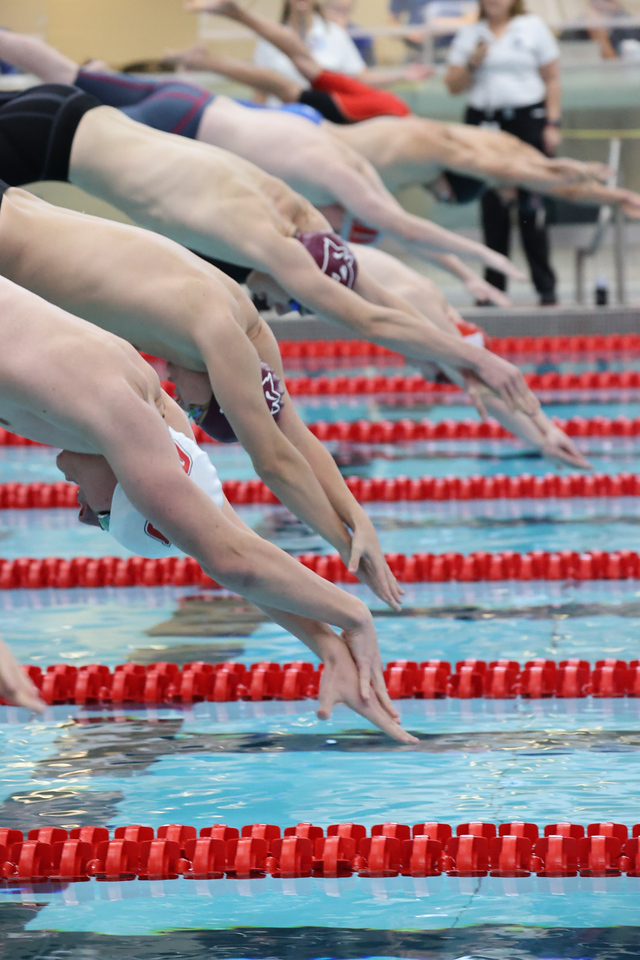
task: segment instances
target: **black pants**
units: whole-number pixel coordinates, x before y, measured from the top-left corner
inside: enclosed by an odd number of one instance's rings
[[[550,263],[549,237],[546,222],[546,207],[542,196],[520,188],[517,192],[518,198],[518,219],[521,238],[533,283],[542,303],[553,303],[556,298],[556,277]],[[545,105],[541,103],[529,107],[497,111],[490,113],[477,110],[471,107],[467,109],[465,120],[468,124],[477,125],[487,122],[497,123],[501,129],[544,152],[542,135],[546,121]],[[506,255],[510,254],[510,215],[509,206],[495,190],[487,190],[481,199],[482,223],[485,244],[490,248]],[[489,268],[485,273],[486,280],[501,290],[506,290],[506,276]]]

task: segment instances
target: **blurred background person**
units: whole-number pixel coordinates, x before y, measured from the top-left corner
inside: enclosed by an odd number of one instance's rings
[[[554,36],[540,17],[525,13],[523,0],[481,0],[479,20],[459,31],[451,47],[445,80],[451,94],[468,93],[468,104],[465,119],[468,124],[487,126],[507,131],[549,155],[554,155],[561,141],[561,95],[559,49]],[[518,189],[517,196],[519,229],[532,280],[542,306],[557,303],[556,278],[550,263],[549,239],[544,199],[538,194]],[[513,193],[490,190],[481,199],[482,223],[485,243],[494,250],[508,254],[510,246],[510,208],[515,198]],[[502,290],[506,290],[506,277],[489,269],[485,275],[488,281]]]
[[[389,0],[389,11],[392,23],[399,25],[403,25],[420,27],[426,23],[426,7],[430,0]],[[424,31],[417,28],[415,32],[405,35],[402,39],[409,53],[415,55],[420,54],[424,48]]]
[[[324,12],[327,19],[336,23],[348,32],[354,29],[358,29],[358,24],[353,21],[352,17],[356,4],[355,0],[324,0]],[[354,36],[350,32],[351,37],[363,60],[368,67],[374,66],[376,61],[375,48],[373,38],[368,35],[362,34]]]
[[[367,67],[366,63],[346,29],[334,20],[326,17],[323,4],[312,0],[285,0],[282,10],[281,22],[296,32],[324,69],[358,77],[366,71]],[[306,80],[299,72],[288,57],[276,47],[264,39],[260,39],[256,46],[253,59],[255,65],[272,69],[303,87],[308,85]],[[256,100],[264,100],[264,94],[256,93]]]
[[[590,38],[599,44],[601,56],[605,59],[617,59],[625,55],[625,47],[628,51],[630,45],[628,41],[632,41],[632,49],[637,45],[636,57],[640,57],[640,27],[631,25],[625,25],[622,21],[620,26],[613,26],[609,23],[601,26],[591,26],[588,31]],[[592,23],[599,18],[609,21],[631,19],[630,13],[619,0],[591,0],[587,13],[588,18]]]
[[[430,65],[412,64],[395,67],[368,67],[352,38],[345,27],[328,16],[325,3],[314,2],[310,0],[285,0],[280,22],[302,40],[320,67],[327,71],[355,78],[366,84],[376,87],[385,87],[401,81],[422,81],[433,75],[434,71]],[[289,55],[262,37],[256,45],[253,59],[254,65],[276,71],[290,81],[305,89],[309,86],[308,80],[292,62]],[[281,102],[271,95],[267,100],[264,93],[257,92],[254,100],[275,105]],[[345,16],[343,3],[338,3],[342,20]],[[196,9],[193,4],[185,3],[186,9]],[[335,9],[330,0],[330,6]]]

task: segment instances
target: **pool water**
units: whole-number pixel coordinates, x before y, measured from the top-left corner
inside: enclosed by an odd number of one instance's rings
[[[37,720],[16,708],[1,707],[0,825],[15,827],[186,823],[200,828],[215,823],[358,823],[446,821],[621,822],[630,826],[640,821],[640,699],[400,701],[403,724],[421,739],[417,749],[395,744],[343,707],[327,722],[317,720],[314,702],[200,703],[189,707],[107,710],[56,705]],[[431,878],[178,881],[47,884],[32,887],[0,886],[0,956],[16,960],[43,958],[311,958],[616,958],[640,956],[639,878],[459,878]],[[596,582],[452,583],[407,585],[403,614],[395,614],[357,585],[348,588],[371,602],[384,659],[560,659],[640,656],[640,582]],[[258,616],[247,632],[234,630],[233,618],[217,633],[182,632],[175,615],[201,588],[1,591],[1,632],[26,663],[106,663],[237,659],[242,661],[310,659],[294,638]],[[627,498],[366,504],[386,551],[562,550],[637,548],[640,505]],[[518,442],[331,446],[345,476],[544,474],[552,469]],[[127,555],[106,534],[78,525],[73,510],[0,510],[0,555],[7,557]],[[331,551],[280,506],[239,507],[243,520],[291,552]],[[0,450],[0,481],[57,481],[53,450],[4,448]],[[580,442],[599,472],[640,472],[640,441],[590,438]],[[300,405],[307,420],[391,416],[374,399],[360,398],[346,405],[314,400]],[[250,460],[239,448],[207,447],[223,479],[253,477]],[[550,411],[560,416],[637,416],[634,404],[560,404]],[[415,413],[438,419],[471,413],[464,408],[443,406]]]

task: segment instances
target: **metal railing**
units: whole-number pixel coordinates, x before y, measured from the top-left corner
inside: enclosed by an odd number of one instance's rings
[[[588,259],[598,253],[601,248],[608,230],[613,227],[614,262],[616,297],[618,304],[627,303],[626,280],[626,270],[625,217],[620,207],[615,209],[610,205],[602,205],[599,210],[598,217],[591,240],[586,246],[577,248],[575,252],[575,298],[577,303],[584,304],[586,300],[585,267]],[[608,166],[612,169],[606,185],[613,188],[618,185],[622,140],[618,136],[609,140]]]

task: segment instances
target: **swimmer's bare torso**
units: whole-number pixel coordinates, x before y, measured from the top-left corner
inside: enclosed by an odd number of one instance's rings
[[[206,249],[200,248],[206,255],[242,265],[260,268],[264,264],[258,247],[251,238],[264,227],[288,238],[301,231],[327,228],[326,221],[310,204],[283,183],[241,158],[206,144],[190,141],[188,149],[192,164],[185,169],[185,141],[178,137],[141,126],[111,107],[99,107],[84,114],[75,135],[70,160],[70,182],[126,211],[138,224],[157,230],[159,221],[167,224],[166,233],[185,246],[194,245],[194,232],[206,236]],[[175,195],[181,196],[181,222],[175,222]],[[201,224],[203,195],[207,200],[208,228]]]
[[[273,110],[258,110],[243,106],[224,96],[219,96],[206,107],[198,131],[197,140],[225,149],[254,163],[270,174],[283,180],[294,190],[315,205],[321,206],[335,202],[335,164],[340,168],[347,162],[358,164],[358,158],[348,146],[330,137],[325,130],[326,124],[319,126],[302,117]]]
[[[416,117],[399,118],[389,117],[380,117],[356,124],[345,126],[327,124],[333,137],[350,146],[373,164],[389,190],[393,192],[405,186],[434,180],[441,172],[447,161],[447,152],[443,147],[442,128],[446,125]]]
[[[165,414],[165,403],[157,376],[129,344],[57,308],[4,278],[0,278],[0,311],[3,348],[0,352],[0,416],[3,427],[33,440],[83,453],[102,453],[99,438],[101,417],[108,418],[108,398],[114,399],[123,390],[157,409],[160,415]]]
[[[60,307],[135,344],[140,349],[192,370],[206,370],[202,346],[210,340],[212,317],[219,316],[225,321],[232,320],[251,339],[262,322],[250,301],[235,282],[175,244],[155,234],[54,206],[19,188],[11,188],[4,194],[0,208],[0,274]]]

